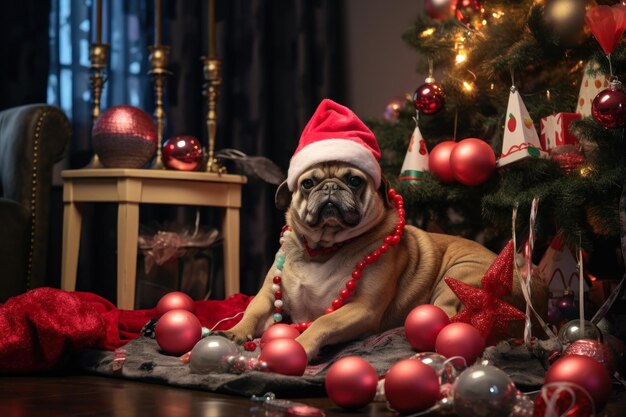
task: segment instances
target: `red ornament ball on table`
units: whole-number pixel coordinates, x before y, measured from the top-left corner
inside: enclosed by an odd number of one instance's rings
[[[412,310],[407,317],[404,324],[405,333],[408,341],[414,349],[422,351],[433,351],[435,348],[435,342],[438,335],[441,330],[451,322],[448,316],[440,307],[429,304],[425,304],[417,307]]]
[[[375,370],[370,363],[360,357],[350,356],[341,359],[334,363],[329,369],[325,379],[325,388],[328,395],[333,402],[341,407],[355,409],[363,407],[370,403],[375,397],[378,381],[378,376]]]
[[[161,158],[164,165],[169,169],[185,171],[192,171],[197,170],[202,162],[203,155],[201,145],[195,137],[187,135],[180,135],[168,139],[163,145]]]
[[[590,357],[578,355],[568,355],[557,360],[548,370],[545,376],[545,383],[562,382],[567,382],[579,385],[588,392],[594,402],[596,410],[602,409],[608,401],[611,391],[611,379],[606,367]]]
[[[496,165],[496,158],[492,149],[487,143],[480,139],[472,138],[461,140],[450,153],[450,166],[456,180],[465,185],[474,186],[482,183],[486,181],[492,173]]]
[[[260,340],[260,348],[263,349],[267,343],[273,340],[286,338],[289,339],[294,339],[298,337],[300,333],[295,327],[287,324],[281,323],[276,323],[269,327],[263,334]]]
[[[192,313],[186,310],[171,310],[162,315],[157,322],[155,329],[155,337],[158,344],[163,351],[172,355],[181,355],[191,350],[201,338],[202,332],[202,327],[198,318]]]
[[[427,365],[415,359],[406,359],[398,362],[392,366],[386,374],[384,383],[385,395],[392,408],[401,413],[407,414],[423,411],[434,405],[438,400],[440,396],[439,385],[439,379],[434,369]]]
[[[593,99],[591,111],[593,119],[599,124],[606,128],[614,128],[623,127],[626,123],[626,93],[620,88],[613,86],[602,91]]]
[[[103,112],[95,122],[92,131],[92,139],[95,152],[104,166],[108,168],[141,168],[150,161],[156,152],[158,140],[156,127],[150,115],[138,108],[126,105],[112,107]]]
[[[422,113],[428,115],[434,114],[441,110],[444,104],[445,96],[443,89],[439,84],[432,82],[427,82],[417,88],[413,95],[413,101],[416,109]]]
[[[436,145],[429,153],[429,169],[442,183],[455,183],[455,177],[450,164],[450,156],[457,143],[453,141],[443,141]]]
[[[195,304],[192,298],[188,295],[182,292],[175,291],[164,295],[158,302],[156,307],[157,313],[157,317],[160,317],[167,312],[173,310],[186,310],[192,313],[195,313]]]
[[[466,323],[458,322],[449,324],[440,331],[435,342],[435,348],[436,352],[448,358],[455,356],[460,356],[464,358],[467,366],[471,366],[482,353],[485,346],[485,342],[479,331],[471,325]],[[454,361],[456,365],[460,362]]]
[[[282,338],[273,340],[267,343],[262,349],[259,357],[259,361],[266,362],[269,371],[285,375],[302,376],[307,366],[308,360],[305,350],[298,342],[293,339]]]

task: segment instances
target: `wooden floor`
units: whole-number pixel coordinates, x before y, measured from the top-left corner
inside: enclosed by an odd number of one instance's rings
[[[210,417],[233,416],[278,417],[286,414],[280,413],[268,413],[247,398],[227,395],[223,395],[126,380],[86,375],[73,375],[58,377],[0,377],[0,417],[30,417],[34,416],[59,417],[97,416],[134,417]],[[304,398],[291,400],[319,408],[329,417],[350,416],[391,417],[397,415],[388,410],[383,403],[374,403],[363,409],[356,412],[343,411],[326,398]],[[609,417],[626,416],[626,393],[622,390],[614,394],[605,414]]]

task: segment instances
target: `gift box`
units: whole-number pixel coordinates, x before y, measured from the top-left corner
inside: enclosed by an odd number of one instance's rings
[[[578,145],[578,139],[575,135],[571,133],[569,127],[571,122],[582,118],[581,114],[561,112],[545,117],[540,120],[540,140],[542,149],[548,152],[558,146],[565,145]]]
[[[580,114],[584,117],[591,116],[591,105],[593,100],[599,92],[609,87],[609,81],[606,75],[600,70],[599,65],[595,62],[588,62],[583,71],[583,79],[580,87],[576,112]]]

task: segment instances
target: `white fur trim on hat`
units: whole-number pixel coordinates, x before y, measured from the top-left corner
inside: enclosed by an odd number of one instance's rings
[[[292,157],[289,166],[287,180],[288,187],[290,191],[294,190],[299,176],[309,168],[318,163],[332,161],[345,162],[353,165],[362,170],[372,177],[377,188],[381,181],[381,171],[380,166],[376,158],[368,148],[354,141],[347,139],[324,139],[310,144],[303,148]]]

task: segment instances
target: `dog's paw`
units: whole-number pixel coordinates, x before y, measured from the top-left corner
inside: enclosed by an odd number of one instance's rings
[[[224,337],[225,337],[236,343],[241,345],[242,344],[250,340],[252,340],[252,336],[250,335],[245,335],[234,332],[227,330],[223,331],[216,331],[214,334]]]

